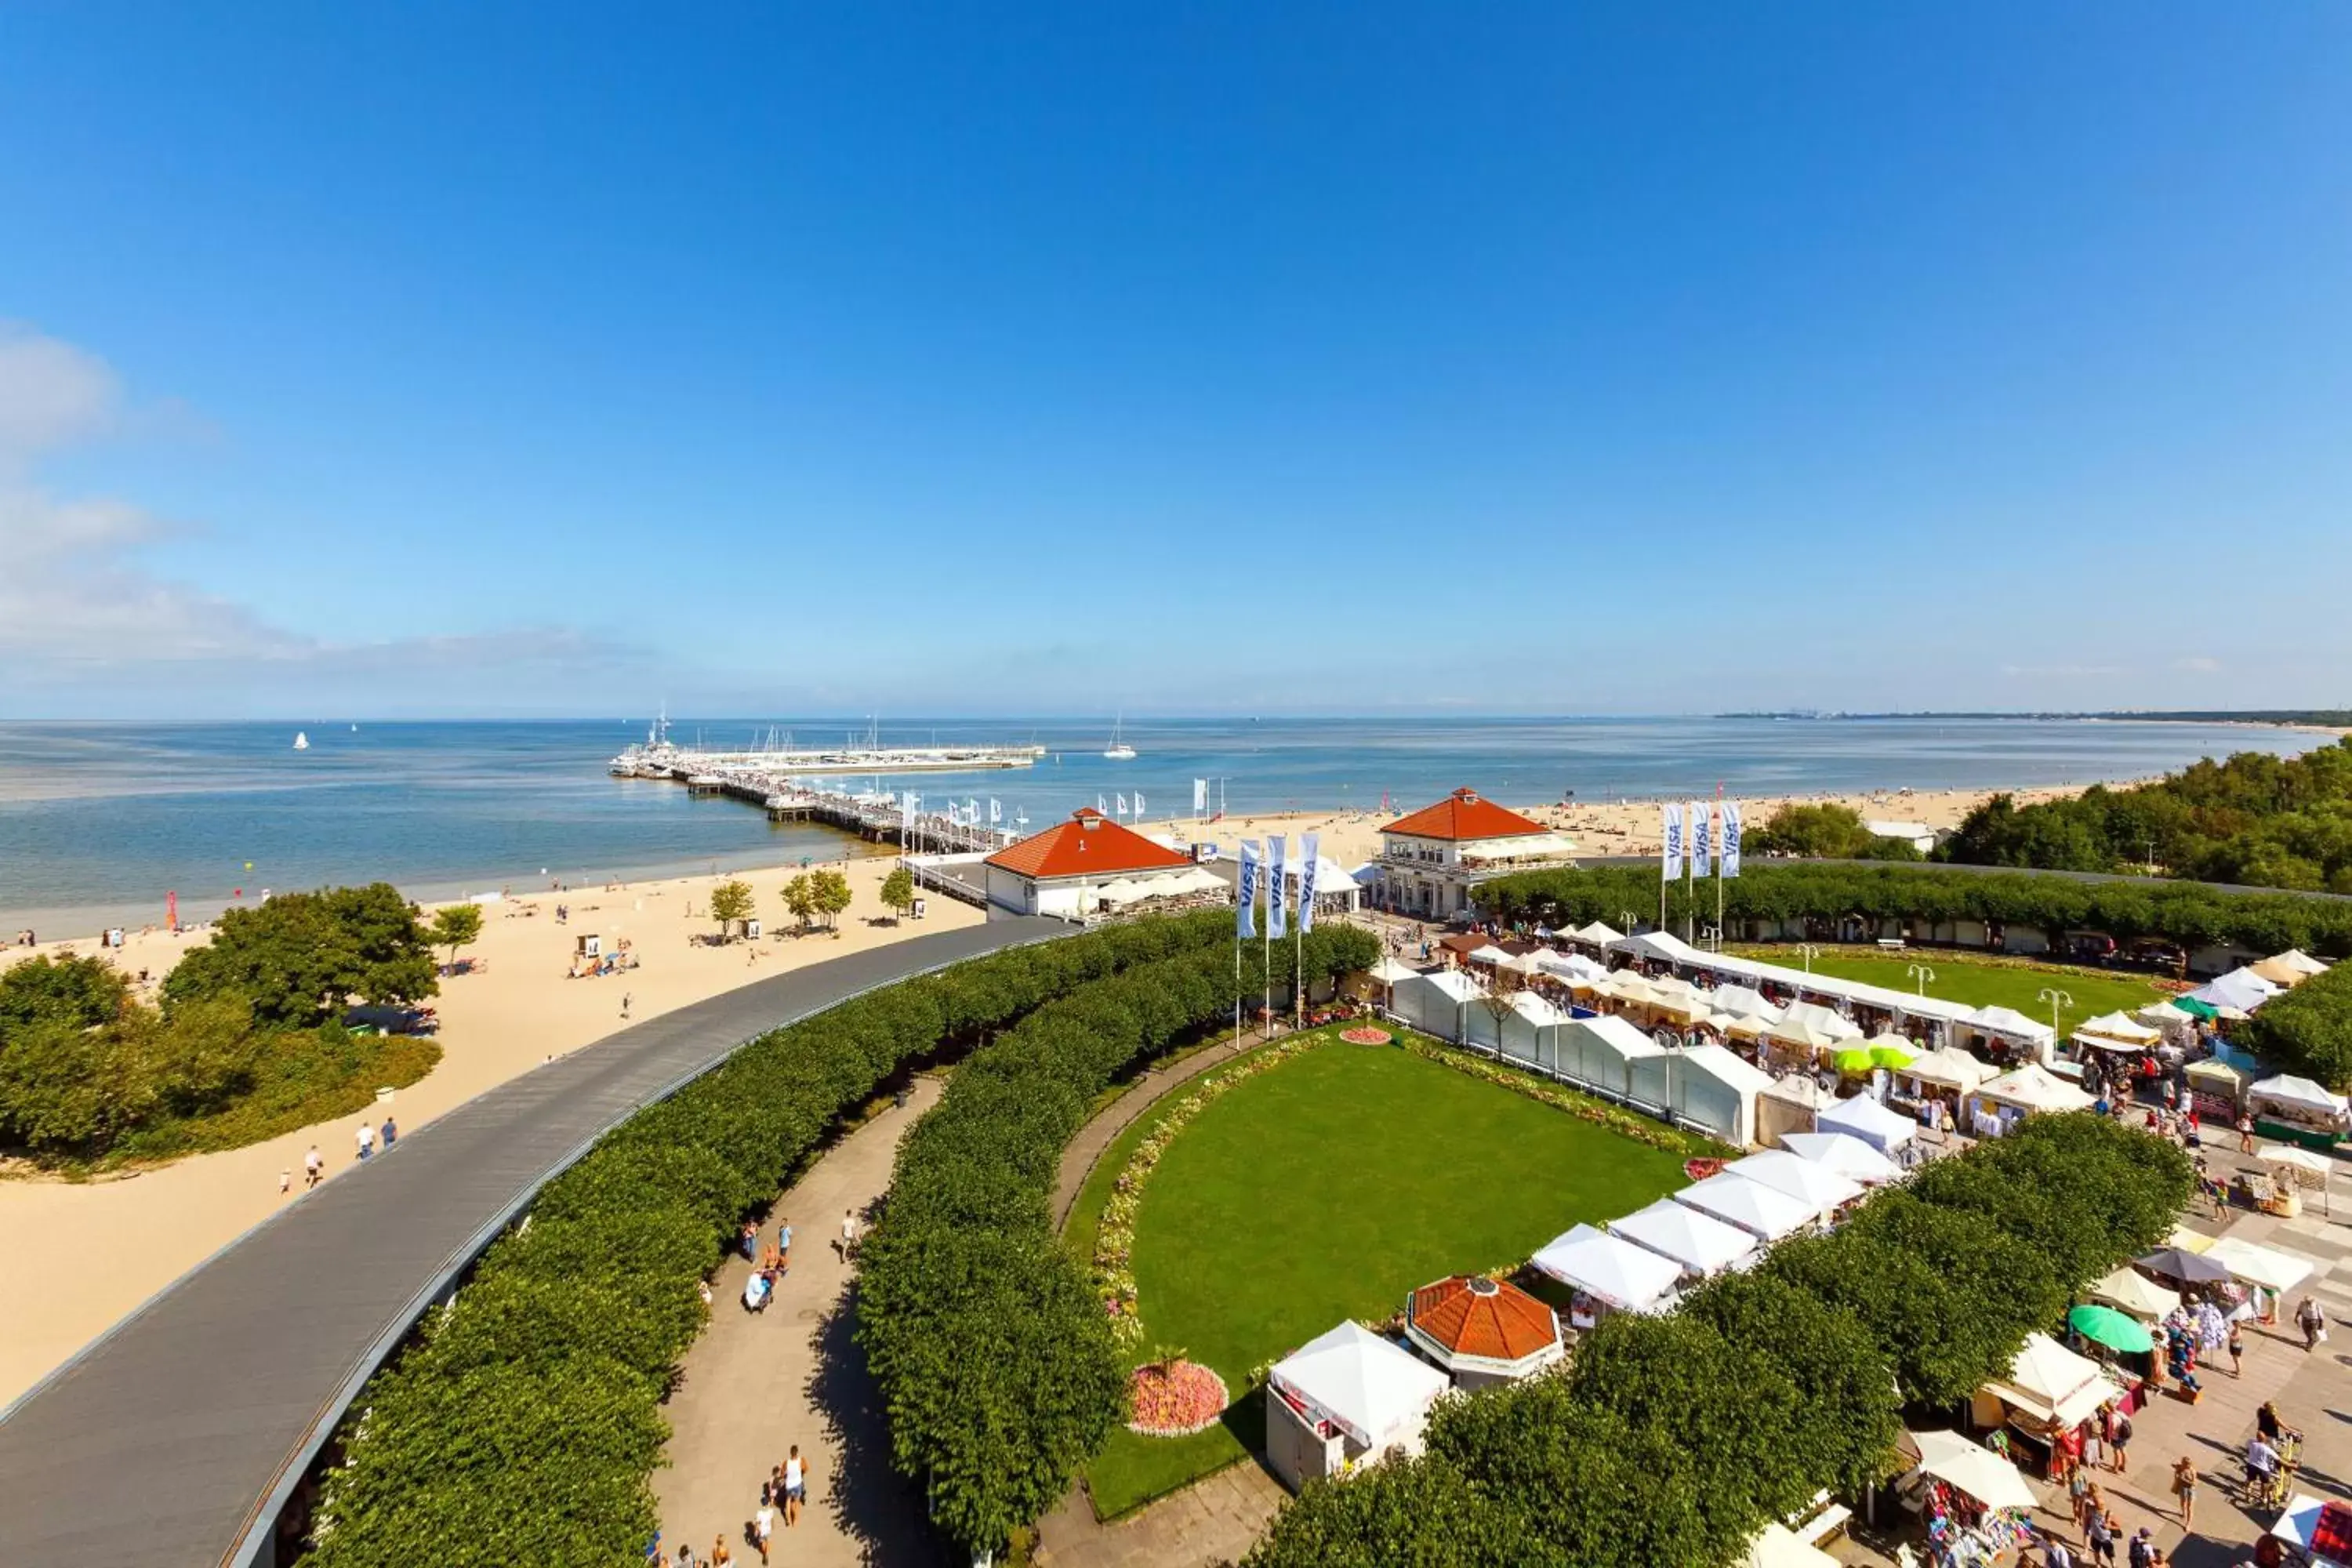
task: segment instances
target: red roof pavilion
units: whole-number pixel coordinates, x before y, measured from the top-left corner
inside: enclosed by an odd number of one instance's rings
[[[1550,1307],[1509,1282],[1474,1276],[1449,1278],[1414,1290],[1407,1306],[1408,1335],[1454,1372],[1473,1371],[1515,1377],[1533,1371],[1562,1353],[1557,1317]]]
[[[1035,879],[1085,877],[1097,878],[1181,868],[1192,864],[1191,857],[1150,839],[1092,808],[1079,808],[1069,821],[1058,824],[988,857],[985,863]]]
[[[1459,841],[1549,833],[1544,825],[1479,796],[1473,789],[1462,788],[1437,803],[1389,824],[1380,831],[1387,834]]]

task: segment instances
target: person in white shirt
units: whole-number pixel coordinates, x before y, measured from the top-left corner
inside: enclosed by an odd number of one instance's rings
[[[357,1157],[362,1162],[367,1161],[373,1153],[376,1136],[374,1129],[371,1123],[362,1122],[356,1131]]]
[[[314,1143],[310,1148],[305,1157],[306,1188],[315,1187],[321,1179],[323,1160],[318,1148]]]
[[[755,1515],[754,1527],[755,1543],[763,1564],[769,1562],[770,1544],[774,1521],[774,1509],[763,1503]]]

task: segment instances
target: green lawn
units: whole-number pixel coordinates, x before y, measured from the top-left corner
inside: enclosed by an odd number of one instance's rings
[[[2148,977],[2086,968],[2041,966],[1972,957],[1957,952],[1916,950],[1899,955],[1842,949],[1822,952],[1810,966],[1815,973],[1913,993],[1919,985],[1906,971],[1910,964],[1926,964],[1936,975],[1927,987],[1928,994],[1973,1005],[2007,1005],[2032,1018],[2046,1021],[2052,1016],[2050,1004],[2038,998],[2045,988],[2064,991],[2074,1001],[2059,1011],[2061,1040],[2088,1017],[2119,1010],[2129,1012],[2148,1005],[2163,995]],[[1790,967],[1804,967],[1794,947],[1741,947],[1735,951]]]
[[[1255,1078],[1213,1102],[1172,1144],[1150,1179],[1138,1227],[1135,1265],[1148,1352],[1154,1343],[1180,1346],[1241,1391],[1252,1371],[1347,1319],[1381,1316],[1400,1308],[1412,1289],[1448,1274],[1514,1265],[1575,1222],[1614,1219],[1685,1184],[1680,1156],[1643,1146],[1531,1100],[1401,1051],[1334,1043]],[[1121,1429],[1087,1471],[1097,1510],[1113,1515],[1240,1458],[1261,1439],[1263,1411],[1252,1398],[1231,1410],[1226,1426],[1184,1439],[1145,1438]],[[1090,1249],[1094,1215],[1130,1147],[1155,1118],[1147,1116],[1107,1153],[1072,1219],[1071,1244]]]

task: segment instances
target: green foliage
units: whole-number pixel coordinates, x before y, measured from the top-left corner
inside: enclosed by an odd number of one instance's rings
[[[542,1192],[530,1219],[492,1246],[451,1309],[433,1315],[416,1346],[369,1384],[343,1432],[344,1462],[325,1478],[309,1563],[319,1568],[389,1568],[429,1561],[446,1568],[501,1568],[513,1562],[638,1563],[656,1517],[648,1482],[666,1434],[657,1405],[705,1317],[696,1287],[746,1211],[780,1189],[844,1115],[864,1104],[889,1074],[1097,984],[1187,950],[1230,951],[1230,914],[1201,916],[1143,921],[1002,952],[861,997],[751,1042],[719,1067],[633,1119]],[[982,1354],[982,1334],[959,1341],[940,1376],[970,1376],[968,1397],[1022,1409],[1047,1425],[1101,1404],[1104,1390],[1077,1377],[1056,1382],[1052,1346],[1013,1334],[1012,1361]],[[1067,1308],[1068,1281],[1042,1257],[985,1248],[976,1240],[940,1260],[992,1306],[983,1321],[1049,1334]],[[1006,1460],[1028,1468],[1011,1482],[1032,1489],[1063,1454],[1048,1448]]]
[[[478,904],[466,901],[444,905],[436,910],[426,928],[426,942],[435,949],[448,949],[451,965],[455,964],[459,950],[478,939],[483,926],[483,910]]]
[[[812,876],[804,872],[794,876],[781,891],[785,907],[803,930],[809,925],[818,911],[819,906]]]
[[[1840,921],[1853,917],[1874,928],[1885,921],[1942,927],[1959,921],[1994,922],[2044,931],[2096,931],[2125,940],[2157,936],[2190,947],[2226,943],[2265,953],[2294,947],[2328,955],[2352,954],[2352,901],[2274,893],[2233,893],[2189,883],[2155,884],[1935,868],[1750,860],[1740,877],[1723,883],[1727,933],[1732,940],[1765,940],[1783,934],[1832,937]],[[1505,919],[1528,918],[1577,925],[1654,906],[1659,894],[1656,868],[1643,865],[1529,871],[1496,879],[1479,887],[1480,908]]]
[[[1780,806],[1749,841],[1748,847],[1756,853],[1824,858],[1850,858],[1863,857],[1875,839],[1853,808],[1834,803],[1810,804],[1791,802]]]
[[[110,963],[100,957],[51,957],[45,954],[0,970],[0,1039],[38,1024],[57,1025],[74,1030],[88,1030],[113,1021],[130,1002],[127,981]]]
[[[430,945],[415,910],[387,883],[278,896],[257,907],[230,910],[221,918],[213,941],[184,956],[163,984],[166,1008],[189,1001],[241,995],[248,999],[257,1021],[267,1026],[311,1027],[337,1017],[353,999],[380,1004],[407,1004],[435,994],[437,988]]]
[[[1998,795],[1970,813],[1940,851],[1945,858],[1967,863],[2100,871],[2137,869],[2151,862],[2180,877],[2216,882],[2352,893],[2352,736],[2296,757],[2242,752],[2219,763],[2209,758],[2149,784],[2117,790],[2096,786],[2078,796],[2020,807],[2010,795]]]
[[[1568,1565],[1664,1563],[1718,1568],[1743,1562],[1754,1532],[1826,1486],[1850,1497],[1891,1468],[1900,1420],[1895,1387],[1922,1409],[1943,1410],[2007,1367],[2029,1331],[2051,1328],[2077,1290],[2158,1238],[2194,1187],[2189,1161],[2171,1144],[2089,1114],[2039,1118],[1870,1201],[1834,1235],[1781,1242],[1759,1269],[1709,1281],[1669,1318],[1612,1317],[1580,1344],[1568,1372],[1442,1404],[1430,1423],[1427,1457],[1309,1490],[1285,1510],[1245,1568],[1288,1568],[1329,1563],[1510,1562]]]
[[[839,871],[829,868],[821,868],[810,873],[810,899],[813,909],[824,917],[829,925],[851,906],[853,892],[846,877]]]
[[[859,1334],[889,1414],[896,1466],[926,1484],[935,1521],[963,1545],[992,1549],[1060,1501],[1077,1470],[1123,1415],[1125,1378],[1107,1315],[1079,1262],[1055,1237],[1048,1207],[1063,1148],[1088,1115],[1097,1094],[1124,1066],[1232,1017],[1237,998],[1265,994],[1264,948],[1246,948],[1237,985],[1228,915],[1215,914],[1225,939],[1141,966],[1043,1007],[962,1065],[941,1100],[902,1143],[885,1215],[863,1247]],[[1373,963],[1378,942],[1353,926],[1323,926],[1304,939],[1302,963],[1309,983]],[[1282,954],[1276,985],[1286,989],[1289,954]]]
[[[718,885],[711,889],[709,903],[709,915],[718,923],[721,938],[731,938],[738,925],[753,918],[755,905],[753,890],[749,884],[740,880],[730,880]]]
[[[2352,1082],[2352,964],[2340,963],[2263,1004],[2244,1024],[2236,1026],[2232,1037],[2264,1060],[2288,1071],[2338,1089]]]
[[[912,909],[917,896],[916,884],[911,872],[904,864],[895,868],[885,879],[879,889],[880,901],[897,914],[903,916]]]

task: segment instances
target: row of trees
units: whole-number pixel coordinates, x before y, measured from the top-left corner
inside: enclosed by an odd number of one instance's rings
[[[1237,978],[1228,912],[1215,915],[1225,940],[1131,972],[1046,1005],[961,1066],[942,1099],[902,1144],[885,1215],[861,1253],[859,1336],[887,1405],[896,1466],[927,1486],[932,1520],[960,1543],[990,1552],[1061,1501],[1076,1472],[1126,1414],[1126,1384],[1104,1306],[1079,1260],[1060,1243],[1049,1210],[1061,1155],[1114,1077],[1129,1064],[1234,1017],[1237,1001],[1266,994],[1265,948],[1247,943]],[[1323,925],[1303,939],[1307,983],[1368,967],[1379,959],[1377,939],[1355,927]],[[1276,945],[1275,986],[1287,989],[1291,964]]]
[[[1308,1489],[1286,1508],[1246,1568],[1389,1568],[1394,1564],[1594,1565],[1668,1562],[1700,1568],[1745,1563],[1750,1541],[1768,1521],[1803,1508],[1823,1488],[1852,1498],[1891,1471],[1904,1420],[1946,1426],[1956,1404],[2008,1367],[2028,1331],[2054,1327],[2075,1291],[2162,1238],[2194,1184],[2187,1156],[2169,1143],[2099,1118],[2041,1118],[1870,1201],[1835,1235],[1781,1243],[1759,1269],[1711,1280],[1670,1316],[1614,1315],[1580,1343],[1570,1365],[1555,1375],[1443,1403],[1430,1423],[1426,1456]]]
[[[1739,877],[1723,883],[1727,936],[1766,937],[1785,934],[1811,921],[1830,928],[1850,917],[1873,929],[1886,921],[1916,921],[1929,929],[1969,921],[2039,930],[2053,937],[2069,931],[2104,931],[2122,940],[2156,936],[2191,949],[2222,943],[2266,953],[2294,947],[2326,954],[2352,954],[2352,901],[2280,893],[2231,893],[2196,884],[2155,884],[1936,868],[1749,861]],[[1506,920],[1529,919],[1580,925],[1595,920],[1613,922],[1656,909],[1660,884],[1654,864],[1523,872],[1480,885],[1481,908]]]
[[[139,1001],[123,975],[103,958],[37,958],[0,972],[0,1144],[49,1160],[104,1158],[145,1130],[226,1110],[272,1078],[331,1092],[337,1074],[355,1068],[339,1020],[352,1001],[405,1004],[433,994],[437,986],[425,926],[394,889],[380,885],[284,895],[223,917],[212,942],[187,954],[164,980],[160,1007]]]
[[[2232,1037],[2268,1064],[2339,1089],[2352,1083],[2352,963],[2340,963],[2263,1004],[2244,1024],[2233,1026]]]
[[[781,890],[782,902],[803,931],[821,921],[830,929],[855,900],[846,875],[828,868],[796,874]],[[735,879],[714,887],[709,899],[709,915],[719,924],[721,940],[731,939],[740,927],[757,917],[756,896],[750,883]],[[916,897],[915,884],[909,869],[900,865],[886,877],[878,893],[884,905],[901,916],[913,906]]]
[[[1779,807],[1748,843],[1756,853],[1820,858],[1915,861],[1925,858],[1912,840],[1877,836],[1869,831],[1857,810],[1836,803],[1790,803]]]
[[[1973,811],[1937,852],[1942,858],[1966,863],[2096,871],[2161,868],[2174,876],[2213,882],[2352,893],[2352,736],[2296,757],[2242,752],[2220,763],[2209,759],[2148,784],[2114,791],[2098,785],[2075,797],[2021,806],[2001,795]]]
[[[491,1247],[451,1307],[427,1314],[415,1345],[364,1389],[341,1437],[343,1460],[324,1478],[308,1563],[314,1568],[502,1568],[510,1563],[638,1563],[659,1522],[649,1482],[667,1433],[658,1407],[708,1314],[696,1289],[746,1214],[772,1198],[845,1114],[866,1103],[892,1075],[1005,1027],[1047,1001],[1182,952],[1231,942],[1229,913],[1141,921],[999,953],[877,992],[757,1039],[713,1071],[632,1119],[541,1193],[528,1220]]]

